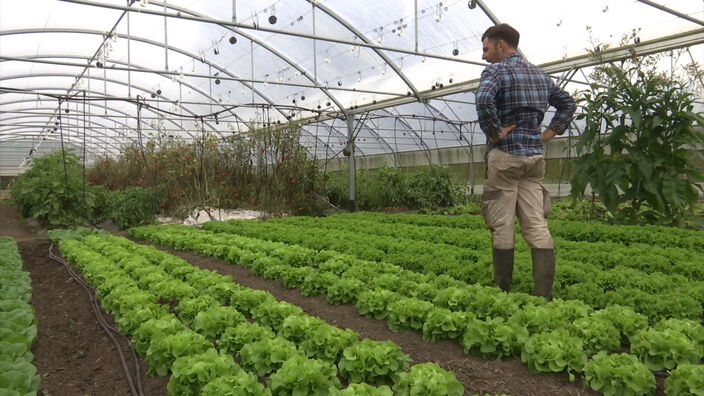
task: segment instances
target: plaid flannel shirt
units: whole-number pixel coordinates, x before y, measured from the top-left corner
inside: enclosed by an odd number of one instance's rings
[[[567,92],[556,86],[552,79],[539,68],[531,64],[520,55],[515,53],[496,63],[487,66],[482,73],[480,83],[476,93],[476,106],[480,127],[487,137],[487,143],[492,148],[498,148],[510,154],[526,156],[543,154],[543,144],[541,140],[541,126],[548,104],[556,108],[556,112],[548,127],[559,135],[563,134],[571,121],[576,108],[575,102]],[[500,126],[506,127],[514,124],[516,128],[500,141],[494,142],[495,138],[501,135]]]

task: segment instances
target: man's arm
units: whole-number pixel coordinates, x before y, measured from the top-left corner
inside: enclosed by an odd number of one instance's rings
[[[557,135],[562,135],[569,125],[576,110],[576,105],[574,100],[569,93],[552,83],[550,95],[548,100],[550,105],[556,108],[556,112],[547,129],[542,133],[541,138],[542,142],[547,142]]]
[[[502,133],[500,123],[497,112],[496,101],[496,96],[499,90],[499,80],[494,71],[491,67],[487,67],[482,73],[479,85],[475,95],[476,109],[480,127],[490,141],[497,142],[502,139]]]

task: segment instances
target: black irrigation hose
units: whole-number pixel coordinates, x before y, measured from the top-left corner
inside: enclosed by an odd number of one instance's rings
[[[54,260],[64,265],[71,276],[88,294],[91,306],[98,322],[111,339],[116,348],[132,395],[137,396],[145,396],[141,380],[141,369],[137,355],[129,339],[126,344],[131,354],[136,374],[136,381],[131,374],[120,344],[114,335],[122,336],[118,330],[107,323],[98,304],[95,292],[90,285],[83,281],[83,280],[66,261],[53,253],[53,243],[49,248],[49,257]]]

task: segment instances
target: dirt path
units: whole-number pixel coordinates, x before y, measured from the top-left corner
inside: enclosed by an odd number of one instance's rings
[[[96,395],[130,395],[129,388],[116,348],[95,318],[86,292],[68,273],[62,265],[50,259],[48,252],[50,241],[45,237],[37,236],[32,228],[22,221],[15,207],[0,202],[0,236],[11,236],[17,240],[21,253],[25,271],[29,272],[32,283],[32,298],[29,303],[36,308],[35,315],[38,320],[38,337],[32,349],[35,358],[33,362],[42,378],[42,385],[39,394],[55,396]],[[147,363],[140,359],[143,386],[146,395],[166,395],[166,377],[149,377],[143,374]],[[106,314],[109,323],[116,328],[111,316]]]
[[[36,230],[27,224],[27,222],[22,219],[19,212],[16,207],[8,204],[8,203],[0,201],[0,236],[7,236],[12,237],[19,241],[30,238],[34,238],[36,234]]]

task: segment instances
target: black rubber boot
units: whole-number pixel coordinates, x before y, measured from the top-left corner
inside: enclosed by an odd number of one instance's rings
[[[493,267],[495,284],[502,290],[506,292],[510,291],[511,287],[514,264],[514,249],[499,249],[493,248]]]
[[[535,286],[533,295],[545,297],[548,301],[551,300],[553,283],[555,274],[555,260],[554,249],[543,249],[533,248],[531,251],[532,255],[533,271],[533,277]]]

